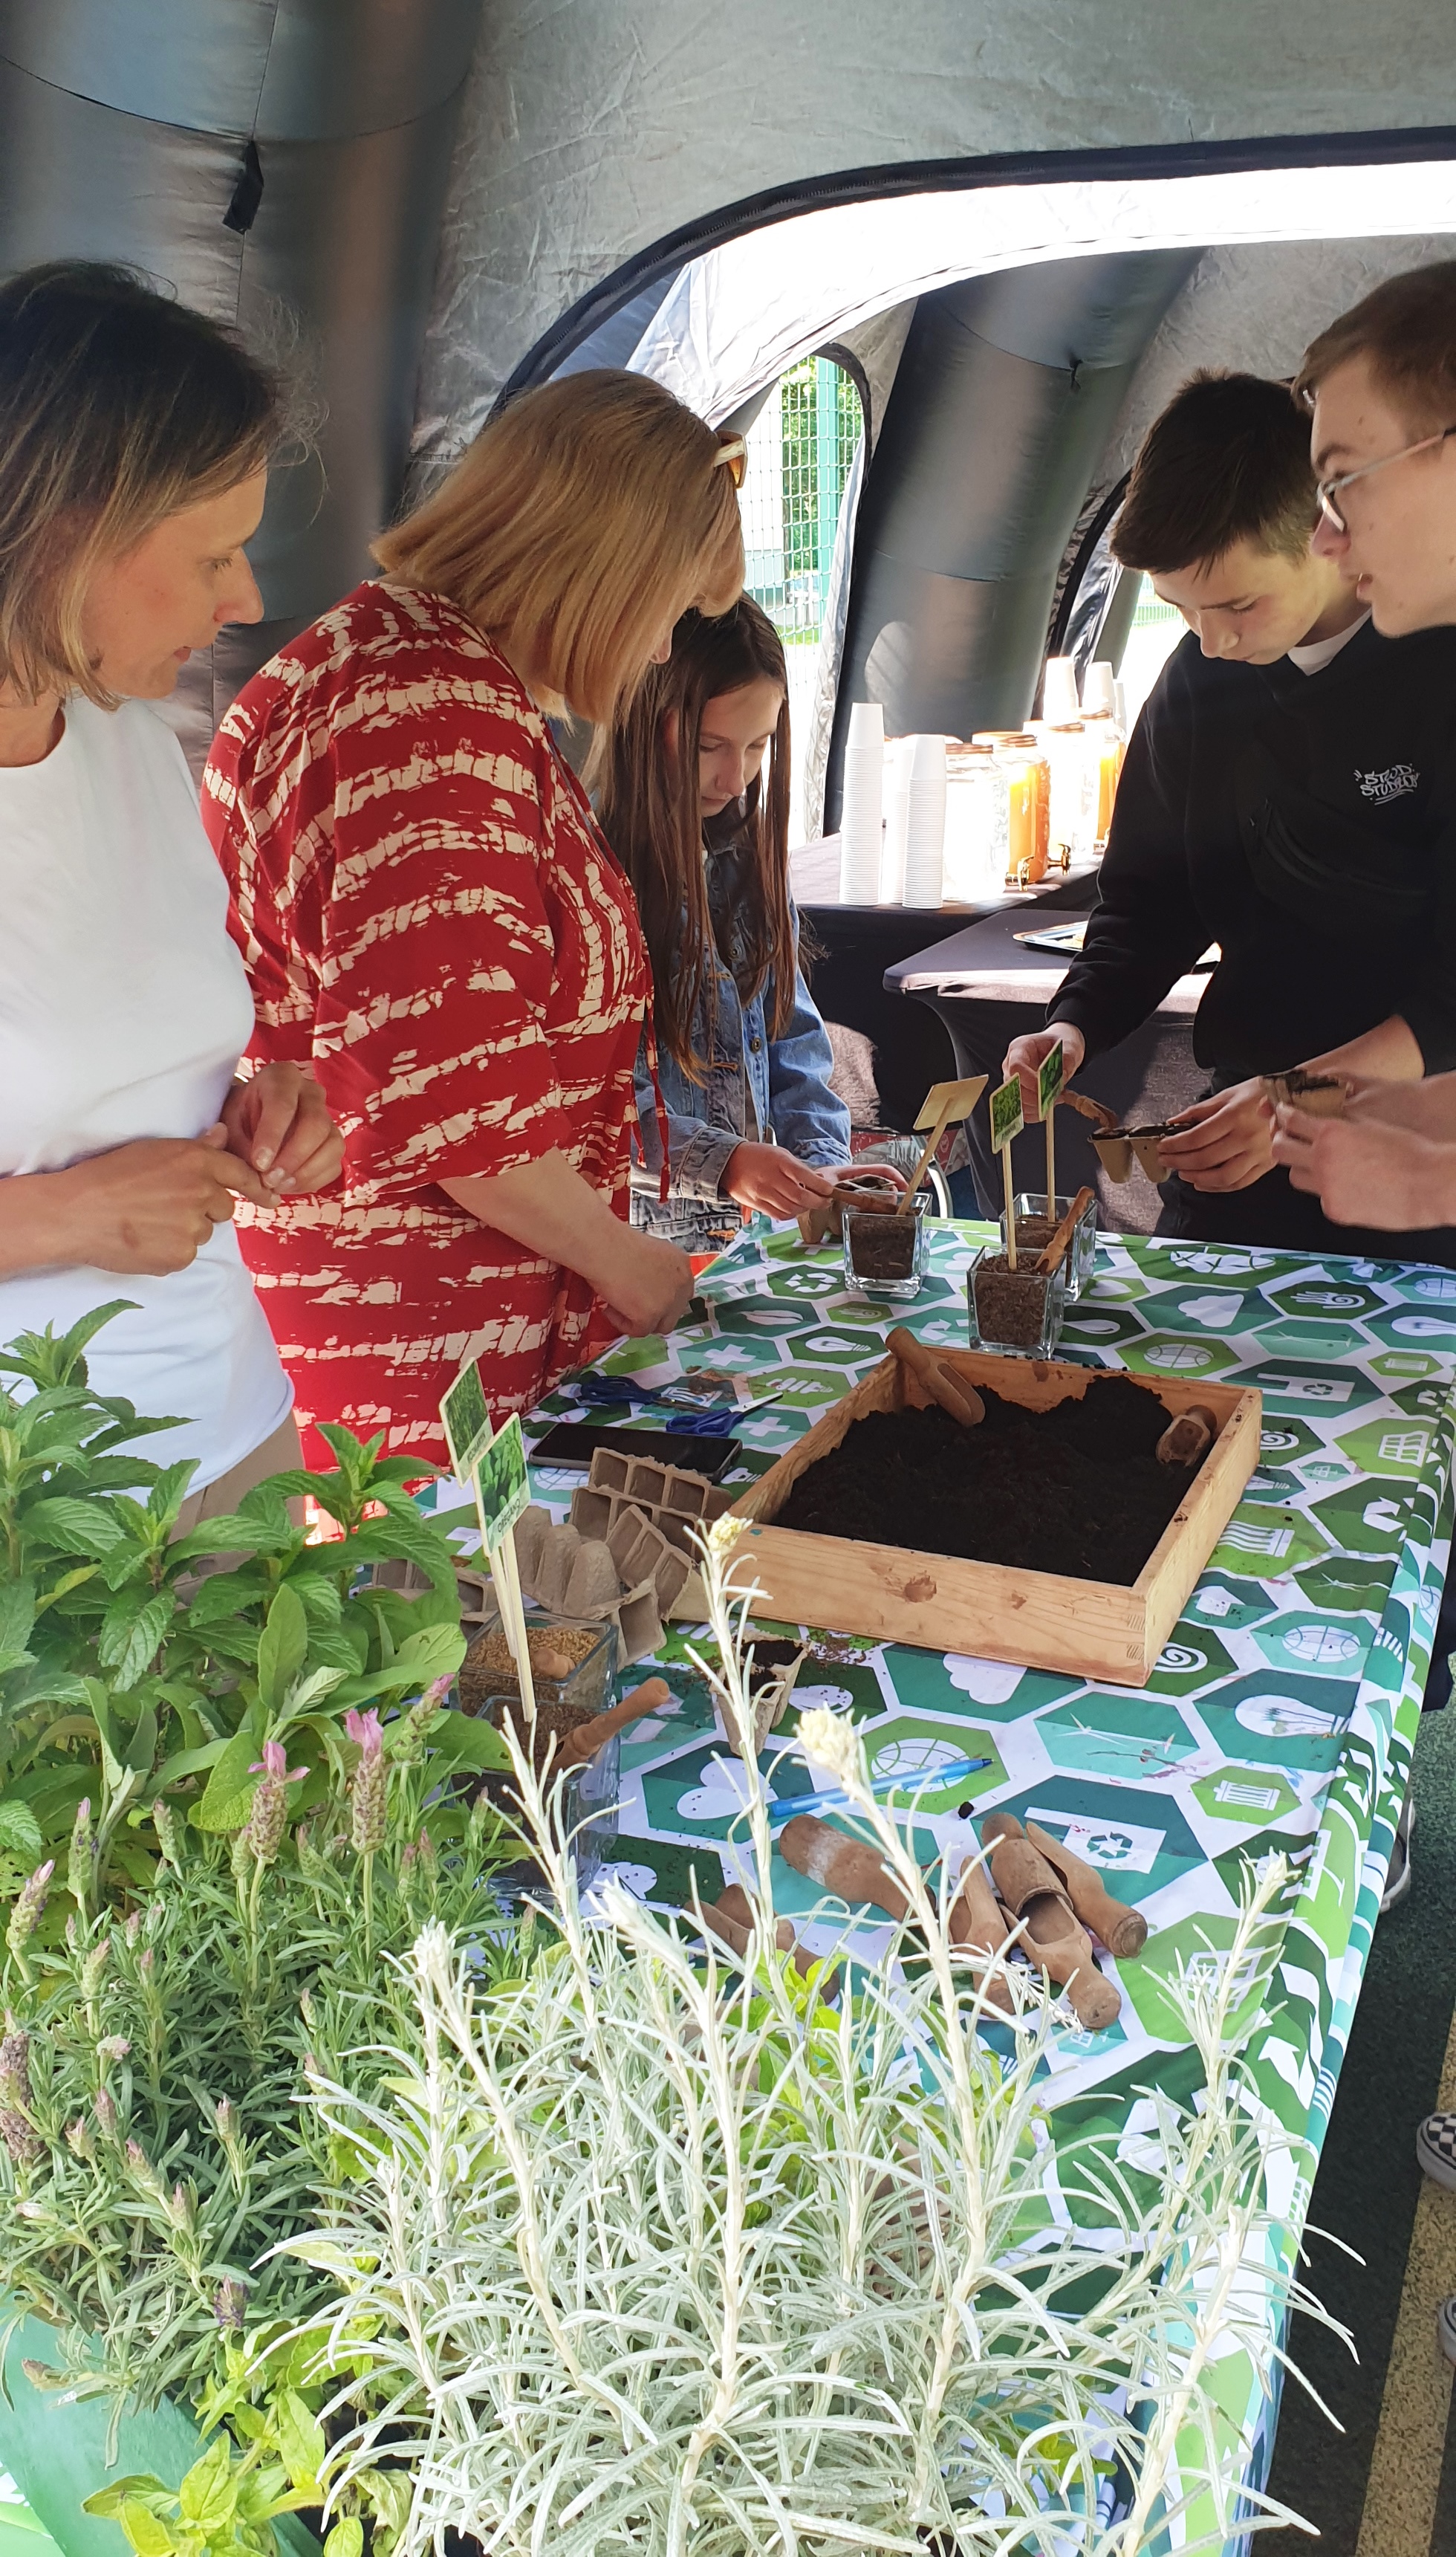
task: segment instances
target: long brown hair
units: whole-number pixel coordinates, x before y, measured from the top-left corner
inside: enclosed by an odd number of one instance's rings
[[[506,645],[543,706],[604,724],[637,682],[664,627],[692,603],[723,610],[741,589],[743,561],[737,493],[718,434],[653,379],[626,371],[595,368],[526,392],[489,421],[436,492],[372,546],[384,570],[451,599],[482,631]]]
[[[657,1034],[664,1048],[694,1081],[703,1082],[706,1070],[691,1041],[694,1015],[712,972],[713,929],[704,857],[698,754],[707,704],[765,678],[780,688],[783,700],[763,770],[745,793],[744,833],[752,854],[745,894],[734,915],[736,976],[741,999],[748,1003],[773,979],[772,1035],[782,1034],[792,1014],[797,961],[788,891],[790,740],[786,664],[781,640],[767,614],[746,595],[722,618],[690,612],[678,621],[668,662],[652,666],[612,731],[600,740],[595,760],[599,822],[635,889],[653,970]],[[668,715],[676,714],[676,748],[668,750]]]

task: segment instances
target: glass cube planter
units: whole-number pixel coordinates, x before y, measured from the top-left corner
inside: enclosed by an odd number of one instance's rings
[[[1067,1298],[1067,1261],[1051,1277],[1040,1277],[1022,1258],[1017,1273],[1008,1272],[1000,1248],[986,1246],[977,1253],[967,1273],[970,1347],[992,1353],[1034,1358],[1053,1357],[1061,1332]]]
[[[589,1762],[560,1773],[553,1765],[544,1788],[560,1834],[574,1856],[579,1887],[584,1887],[601,1863],[604,1843],[617,1835],[620,1777],[621,1733],[613,1733]],[[495,1803],[512,1817],[519,1817],[520,1802],[513,1776],[503,1771],[486,1779],[486,1789]],[[520,1698],[518,1692],[486,1699],[483,1714],[499,1729],[506,1720],[519,1732]],[[538,1734],[547,1725],[549,1709],[538,1704]]]
[[[850,1291],[874,1301],[896,1302],[913,1298],[921,1289],[928,1264],[927,1220],[930,1203],[928,1191],[917,1191],[911,1212],[904,1216],[874,1211],[845,1209],[842,1214],[845,1282]]]
[[[1019,1193],[1014,1200],[1018,1256],[1029,1251],[1033,1257],[1039,1254],[1072,1204],[1071,1197],[1056,1196],[1053,1217],[1047,1220],[1045,1193]],[[1097,1201],[1093,1196],[1075,1228],[1064,1259],[1067,1303],[1075,1303],[1091,1280],[1095,1263],[1097,1235]],[[999,1220],[1002,1252],[1006,1242],[1006,1218],[1003,1210]],[[1029,1244],[1023,1239],[1023,1225],[1032,1223],[1032,1239]]]

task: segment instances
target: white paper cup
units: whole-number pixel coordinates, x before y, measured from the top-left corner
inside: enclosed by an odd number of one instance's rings
[[[944,736],[917,736],[910,742],[905,874],[903,901],[907,906],[939,906],[943,897],[944,854],[946,819],[946,741]]]
[[[1111,662],[1100,660],[1089,665],[1084,681],[1082,707],[1088,713],[1106,713],[1117,716],[1117,679]],[[1077,715],[1075,708],[1070,715],[1074,719]]]
[[[1064,724],[1077,720],[1079,714],[1075,661],[1069,656],[1048,657],[1045,664],[1042,717],[1047,723]]]
[[[905,876],[909,815],[909,798],[913,739],[887,740],[884,752],[885,823],[878,897],[881,905],[898,906],[904,902]]]
[[[851,707],[847,745],[851,753],[858,747],[866,747],[872,744],[882,751],[884,740],[883,706],[878,702],[856,702]]]

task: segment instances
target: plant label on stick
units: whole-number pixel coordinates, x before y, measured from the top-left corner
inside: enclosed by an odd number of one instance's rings
[[[963,1122],[976,1107],[986,1089],[988,1078],[982,1075],[932,1085],[914,1123],[916,1133],[930,1131],[908,1188],[894,1213],[907,1216],[913,1212],[913,1201],[932,1157],[948,1125],[954,1121]]]
[[[514,1414],[497,1436],[494,1432],[477,1361],[465,1360],[441,1402],[440,1411],[456,1478],[468,1482],[473,1493],[482,1546],[487,1554],[501,1612],[502,1626],[516,1667],[526,1718],[534,1722],[535,1702],[523,1606],[512,1530],[530,1500],[520,1416]]]
[[[991,1095],[990,1108],[993,1150],[1000,1153],[1002,1162],[1006,1225],[1006,1261],[1008,1270],[1014,1272],[1017,1266],[1013,1188],[1010,1148],[1014,1138],[1022,1132],[1024,1120],[1019,1076],[1013,1075]]]
[[[490,1445],[493,1429],[477,1361],[467,1359],[458,1372],[439,1407],[454,1471],[461,1483],[469,1484],[477,1457]]]
[[[1054,1225],[1056,1218],[1056,1191],[1054,1138],[1054,1113],[1064,1085],[1064,1046],[1059,1039],[1041,1063],[1038,1073],[1038,1114],[1045,1126],[1046,1169],[1046,1213],[1048,1221]]]

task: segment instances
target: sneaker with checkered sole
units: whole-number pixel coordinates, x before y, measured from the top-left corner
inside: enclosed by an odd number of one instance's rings
[[[1417,2160],[1424,2173],[1446,2189],[1456,2193],[1456,2111],[1433,2112],[1419,2126],[1416,2136]]]

